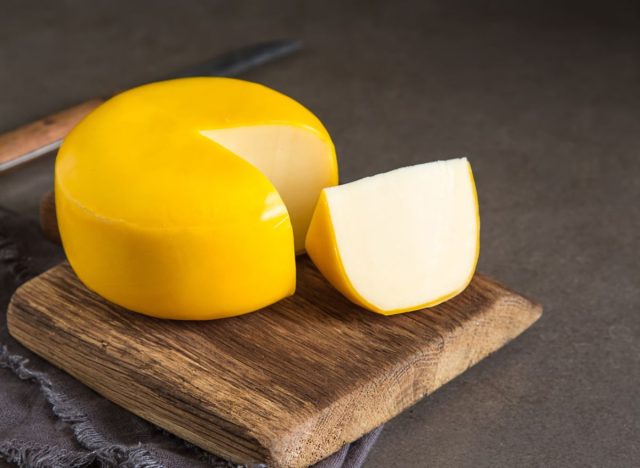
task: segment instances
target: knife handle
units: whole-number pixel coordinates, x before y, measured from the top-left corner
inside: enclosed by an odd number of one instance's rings
[[[59,231],[56,214],[54,191],[49,191],[42,196],[40,203],[39,217],[40,219],[40,225],[42,232],[46,238],[53,242],[60,244],[61,243]]]
[[[96,98],[22,126],[16,129],[0,135],[0,172],[46,154],[58,148],[61,141],[70,131],[76,125],[90,112],[103,102],[103,99]]]

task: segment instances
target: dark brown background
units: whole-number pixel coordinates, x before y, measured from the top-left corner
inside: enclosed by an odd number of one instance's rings
[[[470,158],[476,175],[481,204],[482,238],[480,269],[537,299],[545,306],[545,316],[524,336],[391,422],[368,460],[367,467],[486,466],[636,466],[640,455],[640,268],[640,12],[635,2],[568,3],[564,2],[464,2],[253,2],[172,1],[50,2],[1,2],[0,19],[0,129],[7,129],[88,98],[144,81],[240,45],[271,38],[294,37],[306,40],[306,50],[292,59],[251,72],[246,78],[267,84],[300,100],[321,117],[334,137],[339,154],[343,182],[409,164],[464,155]],[[0,204],[35,216],[38,196],[50,186],[52,159],[0,177]]]

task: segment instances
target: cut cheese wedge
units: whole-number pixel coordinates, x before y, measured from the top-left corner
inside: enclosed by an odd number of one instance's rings
[[[372,311],[387,315],[416,310],[436,305],[455,296],[464,290],[473,276],[479,253],[479,215],[477,197],[471,167],[466,159],[455,159],[407,167],[339,186],[324,189],[314,213],[306,240],[307,252],[317,267],[329,281],[350,300]]]
[[[55,184],[57,213],[64,250],[75,273],[89,288],[113,302],[137,312],[171,319],[208,319],[232,316],[263,308],[295,291],[295,252],[303,250],[306,231],[321,188],[337,184],[337,168],[334,147],[326,130],[313,114],[297,102],[264,86],[239,80],[220,78],[190,78],[150,84],[122,93],[103,104],[82,121],[66,138],[56,159]]]

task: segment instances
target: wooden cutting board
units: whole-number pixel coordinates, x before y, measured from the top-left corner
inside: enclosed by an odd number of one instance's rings
[[[277,467],[300,467],[316,462],[386,421],[519,335],[541,316],[541,307],[478,274],[463,294],[434,308],[390,317],[370,313],[348,302],[325,281],[306,257],[298,261],[298,285],[296,295],[258,312],[234,318],[204,322],[181,322],[156,319],[129,312],[100,298],[82,285],[67,264],[61,264],[22,286],[14,295],[8,311],[9,331],[17,340],[117,404],[200,447],[239,463],[264,462]]]

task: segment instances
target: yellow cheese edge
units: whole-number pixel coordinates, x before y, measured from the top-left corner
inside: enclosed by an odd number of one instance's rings
[[[203,227],[176,229],[143,228],[120,221],[101,219],[56,190],[56,207],[63,246],[70,265],[87,288],[106,299],[132,311],[159,318],[179,320],[208,320],[240,315],[260,309],[295,293],[296,283],[296,267],[293,246],[293,235],[290,223],[282,222],[274,230],[273,225],[254,226],[235,236],[229,231]],[[251,272],[242,266],[247,264],[252,264]],[[232,239],[234,245],[228,244],[227,239]],[[96,249],[102,250],[97,256]]]

